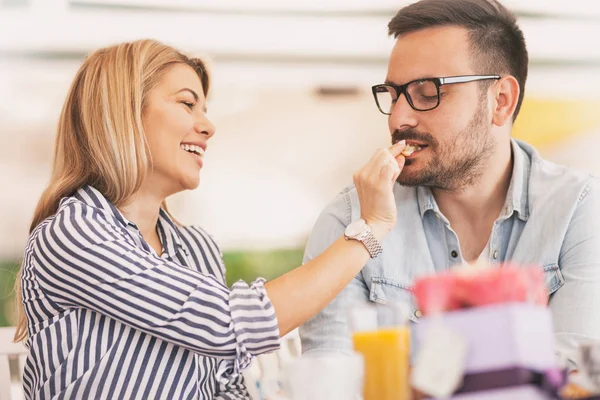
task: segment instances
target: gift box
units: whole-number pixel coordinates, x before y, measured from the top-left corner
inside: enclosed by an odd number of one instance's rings
[[[421,345],[431,329],[435,330],[435,326],[440,323],[463,337],[468,345],[464,368],[464,374],[478,373],[517,367],[534,371],[544,371],[556,367],[555,344],[550,310],[543,306],[527,303],[507,303],[467,309],[463,309],[422,318],[419,322],[413,325],[413,335],[414,351],[418,353]]]
[[[514,367],[505,369],[482,373],[468,374],[465,376],[461,385],[452,398],[455,399],[503,398],[510,399],[516,398],[521,399],[557,399],[560,389],[564,386],[567,376],[567,371],[556,368],[541,372],[537,372],[518,367]],[[508,397],[517,395],[520,397]]]
[[[554,399],[555,397],[550,395],[533,385],[524,385],[520,386],[496,389],[462,394],[453,396],[449,399],[460,400],[516,400],[514,399],[523,400],[545,400]]]
[[[467,308],[514,302],[531,303],[546,306],[548,302],[548,291],[545,284],[545,277],[541,267],[536,265],[528,266],[520,266],[508,263],[499,264],[492,269],[487,262],[480,262],[473,265],[452,268],[451,270],[438,274],[419,278],[415,283],[413,291],[419,309],[425,316],[433,314]]]

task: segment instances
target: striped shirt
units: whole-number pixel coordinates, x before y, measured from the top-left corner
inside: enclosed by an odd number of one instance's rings
[[[62,199],[57,213],[37,226],[27,242],[22,270],[22,294],[28,322],[29,337],[26,343],[29,353],[24,372],[24,390],[27,399],[230,399],[249,398],[240,371],[249,365],[253,356],[279,348],[279,332],[275,314],[261,279],[249,285],[239,281],[229,290],[224,282],[224,266],[219,249],[210,236],[198,227],[182,227],[175,225],[164,210],[160,211],[157,230],[164,249],[161,257],[144,241],[136,225],[129,221],[94,188],[85,185],[71,197]]]

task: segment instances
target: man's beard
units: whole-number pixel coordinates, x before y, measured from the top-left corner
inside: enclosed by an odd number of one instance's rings
[[[454,143],[447,145],[444,149],[440,148],[439,142],[430,134],[409,129],[392,133],[392,143],[402,140],[408,140],[412,139],[425,144],[430,154],[430,158],[427,164],[423,166],[419,172],[408,174],[409,170],[403,170],[397,180],[399,184],[406,186],[422,186],[452,191],[460,191],[474,184],[481,177],[486,163],[495,148],[491,137],[488,123],[486,103],[482,102],[480,107],[472,118],[467,127],[458,134]],[[405,168],[420,161],[417,156],[416,160],[407,159]]]

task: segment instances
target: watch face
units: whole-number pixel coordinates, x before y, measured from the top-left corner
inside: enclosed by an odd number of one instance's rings
[[[345,231],[346,236],[350,237],[354,237],[358,235],[363,232],[366,226],[366,222],[362,219],[357,219],[359,220],[354,221],[349,225],[347,227]]]

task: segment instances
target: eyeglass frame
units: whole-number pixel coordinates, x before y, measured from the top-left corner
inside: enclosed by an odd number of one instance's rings
[[[384,112],[379,103],[377,96],[377,88],[382,87],[392,87],[395,91],[397,96],[395,101],[392,104],[396,102],[403,93],[410,107],[416,111],[430,111],[438,107],[440,103],[440,87],[444,85],[470,82],[495,79],[494,80],[502,79],[500,75],[461,75],[459,76],[441,77],[421,78],[413,80],[402,85],[396,85],[392,83],[385,83],[372,86],[372,91],[377,107],[381,113],[388,116],[392,114],[392,112]],[[437,90],[437,104],[431,108],[423,109],[419,109],[414,106],[412,99],[407,93],[406,89],[411,84],[420,81],[429,81],[433,82]]]

